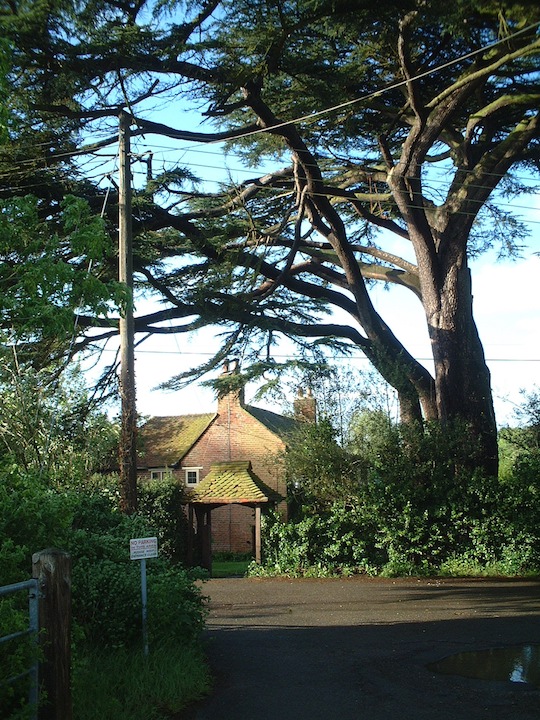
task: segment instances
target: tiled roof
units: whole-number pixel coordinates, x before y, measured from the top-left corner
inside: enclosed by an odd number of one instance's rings
[[[215,413],[207,413],[178,416],[158,416],[150,418],[140,430],[140,447],[138,464],[139,468],[150,467],[170,467],[179,462],[201,436],[215,417]]]
[[[277,502],[283,499],[278,493],[270,488],[253,473],[250,461],[219,462],[212,465],[208,474],[192,492],[191,501],[196,503],[217,504],[242,503],[247,504],[273,502]]]
[[[244,409],[259,421],[269,430],[283,439],[297,428],[299,424],[298,421],[292,418],[283,416],[268,410],[249,405]]]

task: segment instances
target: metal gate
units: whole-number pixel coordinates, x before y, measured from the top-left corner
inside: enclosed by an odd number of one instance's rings
[[[24,630],[18,631],[8,635],[0,637],[0,643],[5,643],[9,641],[14,641],[29,636],[33,636],[37,646],[39,622],[39,600],[38,579],[31,579],[31,580],[0,587],[0,597],[26,590],[28,591],[28,627]],[[19,674],[9,678],[4,682],[9,683],[14,683],[27,676],[29,677],[29,691],[28,698],[31,709],[31,716],[32,720],[37,719],[38,697],[38,661],[36,652],[35,661],[31,666]]]

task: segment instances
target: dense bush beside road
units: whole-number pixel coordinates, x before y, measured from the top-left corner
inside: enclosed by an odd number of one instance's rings
[[[155,717],[159,706],[163,713],[176,711],[208,689],[209,679],[198,639],[204,623],[204,606],[200,590],[190,575],[177,560],[178,550],[165,543],[160,558],[148,560],[148,621],[151,656],[146,665],[142,659],[140,580],[140,563],[129,560],[129,538],[168,534],[179,521],[173,514],[167,521],[161,509],[168,507],[179,491],[171,485],[151,488],[143,492],[142,512],[128,517],[118,512],[113,481],[101,479],[82,489],[53,487],[45,477],[13,467],[3,467],[0,485],[0,585],[19,581],[31,577],[31,556],[34,551],[54,546],[67,550],[72,557],[73,643],[73,682],[75,719],[95,718],[116,720]],[[5,712],[18,710],[19,698],[13,689],[1,688],[0,704]],[[8,633],[9,624],[22,618],[13,605],[2,613],[0,603],[0,634]],[[13,655],[0,647],[0,672],[3,678],[13,674]],[[153,516],[159,515],[159,529],[149,521],[145,508],[151,508]],[[136,670],[138,690],[128,676]],[[99,715],[95,714],[96,702],[100,706]],[[16,658],[20,666],[27,658]]]
[[[538,426],[532,421],[525,428],[504,429],[500,439],[501,459],[499,477],[487,477],[470,466],[475,451],[464,429],[434,426],[426,432],[416,434],[375,417],[378,422],[374,442],[351,443],[346,463],[340,448],[340,464],[328,462],[317,476],[321,457],[334,458],[336,453],[324,453],[322,444],[332,442],[326,427],[321,437],[314,426],[303,434],[301,463],[297,450],[290,455],[295,462],[288,467],[293,479],[300,478],[292,489],[295,502],[295,520],[284,524],[277,516],[267,515],[263,535],[263,567],[251,566],[252,574],[322,575],[362,573],[390,575],[430,574],[471,575],[493,574],[509,576],[540,573],[540,456]],[[330,495],[328,477],[345,466],[348,476],[333,486],[343,489],[342,495]],[[312,463],[310,442],[316,457]],[[374,428],[364,423],[373,437]],[[309,475],[309,482],[303,483],[301,479]]]

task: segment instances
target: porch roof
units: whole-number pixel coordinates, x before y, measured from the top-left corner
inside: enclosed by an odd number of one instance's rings
[[[212,464],[210,471],[197,487],[193,489],[190,499],[190,503],[199,504],[218,505],[235,503],[240,504],[259,504],[273,502],[278,502],[283,499],[281,495],[264,483],[253,471],[250,461],[231,461]]]

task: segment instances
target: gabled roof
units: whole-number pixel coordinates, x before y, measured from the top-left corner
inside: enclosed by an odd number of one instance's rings
[[[256,504],[272,502],[278,502],[283,499],[281,495],[269,487],[252,471],[251,462],[247,461],[220,462],[212,465],[208,474],[192,492],[190,502],[201,504],[228,504],[232,503],[249,504]]]
[[[205,431],[216,416],[215,413],[175,416],[151,417],[140,430],[141,446],[140,458],[138,462],[138,467],[171,467],[178,463]]]
[[[254,406],[248,405],[244,409],[255,418],[269,430],[283,439],[295,430],[299,425],[298,420],[280,415],[271,411],[260,408]]]

